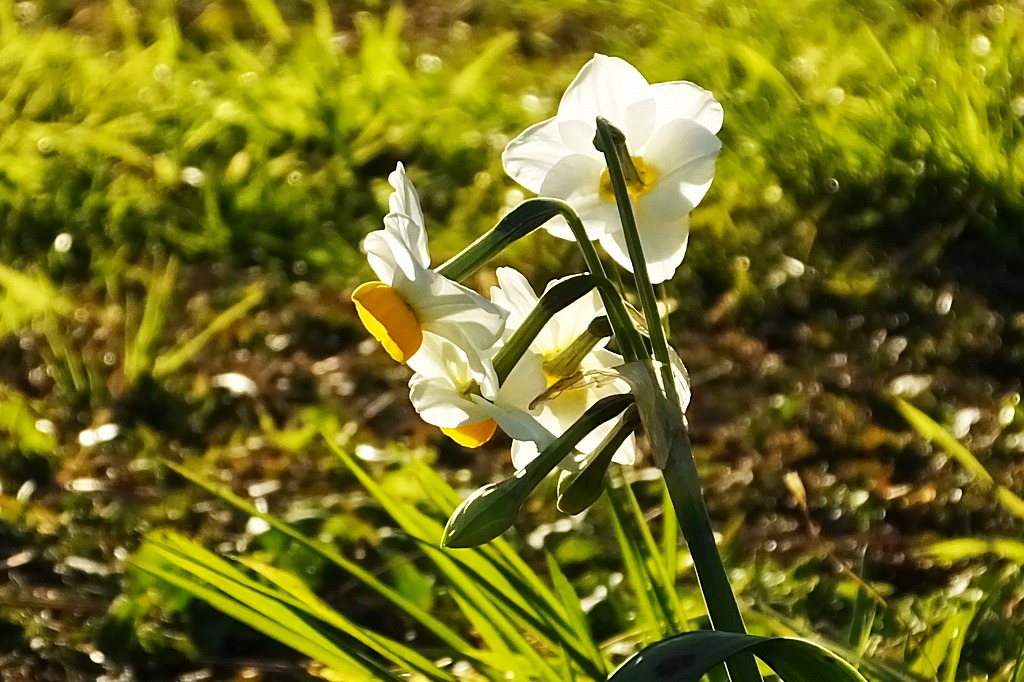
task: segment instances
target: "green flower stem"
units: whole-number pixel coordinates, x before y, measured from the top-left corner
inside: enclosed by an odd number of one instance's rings
[[[633,360],[647,356],[642,340],[631,321],[619,294],[605,276],[605,271],[598,255],[574,209],[564,201],[550,198],[535,198],[522,202],[488,232],[436,269],[438,273],[454,281],[462,282],[498,253],[512,243],[533,231],[557,215],[564,217],[572,230],[590,272],[597,277],[597,286],[620,347],[627,360]]]
[[[550,204],[549,200],[536,198],[524,201],[499,221],[498,224],[455,256],[435,269],[438,273],[456,282],[462,282],[495,255],[514,242],[535,230],[560,212],[560,208]]]
[[[673,419],[678,419],[678,428],[665,457],[663,475],[685,539],[690,550],[713,629],[742,633],[747,632],[716,544],[700,484],[695,460],[692,453],[672,372],[668,343],[658,309],[656,296],[650,280],[622,165],[622,158],[630,158],[623,134],[605,119],[598,117],[595,145],[605,156],[643,311],[645,316],[655,357],[661,364],[662,384],[673,406]],[[734,657],[727,665],[728,674],[733,682],[760,682],[761,678],[754,658],[748,655]]]
[[[648,274],[642,245],[636,224],[622,162],[623,158],[630,159],[623,133],[602,117],[598,117],[595,145],[605,156],[628,251],[633,267],[637,290],[645,317],[655,358],[660,362],[664,387],[673,402],[679,402],[671,371],[671,361],[667,341],[661,321],[655,293]]]
[[[537,304],[495,356],[493,362],[499,384],[503,384],[509,374],[543,328],[554,315],[582,297],[596,286],[598,278],[590,274],[569,277],[557,283],[542,295]]]
[[[592,405],[583,415],[558,438],[551,443],[532,461],[510,478],[484,486],[465,499],[452,514],[446,525],[441,546],[451,548],[464,548],[478,546],[494,539],[511,527],[528,497],[541,482],[573,449],[586,436],[603,423],[615,418],[634,403],[632,394],[621,394],[605,397]]]
[[[598,289],[620,348],[627,362],[649,356],[642,339],[632,322],[619,293],[607,278],[604,267],[594,246],[590,240],[578,215],[568,203],[555,199],[544,199],[551,205],[557,208],[558,212],[566,221],[571,229],[590,272],[599,277]]]

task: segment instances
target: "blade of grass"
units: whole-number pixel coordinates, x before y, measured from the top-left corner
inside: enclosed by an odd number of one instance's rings
[[[152,575],[208,603],[213,607],[325,665],[338,673],[353,676],[345,678],[356,680],[401,679],[386,670],[351,655],[340,649],[293,612],[280,603],[258,592],[214,575],[214,582],[207,583],[194,579],[189,579],[166,570],[158,564],[143,559],[133,563],[136,568]],[[196,564],[167,553],[164,558],[181,570],[190,573]]]
[[[143,308],[142,316],[134,332],[127,340],[124,367],[124,373],[129,382],[134,382],[145,372],[152,368],[153,347],[164,327],[171,296],[177,279],[178,263],[175,258],[170,258],[164,267],[162,273],[155,275],[150,283]]]
[[[520,624],[489,598],[481,582],[466,574],[445,550],[439,549],[443,530],[440,523],[419,512],[413,505],[400,505],[370,477],[343,448],[328,439],[328,445],[367,491],[396,522],[412,537],[420,541],[426,555],[434,563],[449,582],[452,590],[461,593],[464,605],[474,611],[473,618],[486,618],[514,649],[533,665],[533,674],[554,681],[559,679],[557,673],[539,654],[519,629]],[[471,564],[488,585],[500,584],[501,575],[493,571],[488,571],[480,555],[473,550],[462,553],[461,560]],[[502,593],[504,601],[513,600],[521,607],[529,607],[522,595],[513,594],[510,589]],[[537,639],[546,639],[542,633],[533,631]]]
[[[210,481],[180,466],[165,460],[164,464],[189,481],[247,515],[263,520],[272,528],[326,559],[380,595],[420,624],[463,657],[476,660],[481,653],[477,650],[446,624],[418,607],[354,562],[349,560],[333,548],[304,535],[272,515],[260,512],[253,504],[238,496],[222,485]]]
[[[262,285],[254,285],[249,288],[243,298],[226,310],[217,315],[210,324],[189,340],[175,348],[157,357],[153,365],[153,375],[155,379],[174,373],[201,351],[204,346],[217,334],[244,317],[249,311],[263,300],[264,294],[264,289]]]
[[[963,467],[984,485],[994,491],[996,499],[1005,509],[1019,518],[1024,519],[1024,500],[1006,487],[998,484],[980,461],[948,431],[924,413],[901,398],[894,398],[895,405],[918,434],[941,447],[948,453]]]

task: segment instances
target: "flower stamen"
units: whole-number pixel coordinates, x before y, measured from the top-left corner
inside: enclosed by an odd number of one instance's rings
[[[657,180],[657,171],[640,156],[627,156],[631,163],[624,165],[628,193],[633,199],[637,199],[648,193],[653,187]],[[614,203],[615,199],[608,168],[604,168],[601,174],[599,182],[599,196],[604,200]]]

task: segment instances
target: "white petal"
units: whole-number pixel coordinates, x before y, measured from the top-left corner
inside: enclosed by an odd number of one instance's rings
[[[499,391],[497,402],[512,407],[525,411],[529,411],[529,406],[547,387],[547,378],[543,370],[543,356],[533,351],[527,350],[512,369]]]
[[[518,183],[532,192],[539,194],[544,179],[552,167],[563,158],[571,153],[562,142],[558,129],[557,119],[548,119],[529,128],[509,143],[502,154],[502,162],[505,172]]]
[[[499,287],[491,287],[491,301],[509,314],[506,323],[506,332],[511,332],[518,328],[536,305],[539,299],[532,287],[524,275],[512,267],[498,267],[495,272]]]
[[[395,265],[390,246],[383,236],[384,230],[369,233],[360,245],[366,255],[371,268],[379,280],[387,284],[393,281],[394,277]]]
[[[430,264],[430,260],[425,229],[421,222],[417,222],[407,214],[403,213],[392,212],[384,217],[384,230],[393,235],[403,243],[409,252],[423,268],[427,268]]]
[[[410,379],[410,399],[415,409],[422,419],[428,423],[439,427],[450,428],[478,422],[488,418],[484,412],[473,402],[464,397],[441,377],[427,377],[417,374]]]
[[[538,456],[540,451],[537,446],[533,441],[525,440],[514,440],[511,446],[511,456],[513,465],[517,471],[524,468]]]
[[[721,128],[723,121],[723,110],[721,104],[715,100],[712,93],[686,80],[653,84],[651,86],[656,103],[657,116],[656,121],[656,129],[672,120],[680,118],[692,120],[713,133],[717,133]]]
[[[602,116],[624,132],[631,148],[643,145],[653,129],[655,118],[655,104],[651,87],[639,71],[622,59],[597,54],[581,70],[563,95],[558,110],[559,130],[566,147],[580,153],[593,148],[594,127],[597,116]]]
[[[636,459],[636,439],[635,434],[631,434],[618,449],[613,457],[613,461],[621,465],[630,466],[634,464]]]
[[[546,447],[555,440],[555,436],[542,425],[536,418],[524,411],[499,404],[492,404],[478,399],[479,407],[493,419],[505,433],[515,440],[530,441],[534,443],[542,449]]]
[[[389,198],[389,212],[405,214],[420,226],[425,225],[418,195],[411,181],[407,178],[403,164],[399,161],[395,170],[388,177],[389,182],[395,190]]]
[[[593,319],[604,314],[604,308],[597,290],[591,290],[555,315],[537,336],[534,346],[539,352],[546,354],[556,354],[568,348],[579,336],[585,332]],[[548,290],[566,278],[560,278],[550,282],[544,290]]]
[[[670,279],[684,258],[689,234],[689,217],[687,213],[675,221],[668,223],[643,224],[642,220],[643,216],[638,214],[639,231],[650,278],[653,283],[659,283]],[[601,239],[601,245],[611,258],[631,272],[633,272],[623,232],[619,231],[607,235]]]
[[[564,158],[554,165],[547,175],[540,189],[540,195],[564,200],[572,206],[582,220],[586,232],[590,239],[596,239],[610,230],[618,228],[618,218],[614,204],[601,198],[599,194],[601,173],[604,168],[603,162],[580,154],[575,154]],[[552,220],[545,224],[544,228],[556,237],[574,241],[574,236],[564,220],[558,221]]]
[[[714,175],[715,163],[722,145],[717,137],[704,128],[690,121],[681,119],[670,123],[655,133],[644,157],[660,174],[650,192],[641,198],[639,202],[649,214],[663,220],[672,220],[690,211],[702,200],[711,184]]]

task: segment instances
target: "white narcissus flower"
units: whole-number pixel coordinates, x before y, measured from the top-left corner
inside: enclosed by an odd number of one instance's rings
[[[505,171],[520,184],[539,195],[561,199],[570,204],[579,215],[590,239],[598,241],[615,262],[632,271],[604,157],[594,146],[597,116],[604,117],[623,132],[638,177],[628,187],[650,277],[655,284],[671,278],[685,255],[689,231],[689,212],[702,200],[710,185],[721,144],[716,135],[722,126],[723,108],[708,91],[684,81],[651,84],[632,66],[621,59],[598,54],[584,66],[563,95],[555,117],[530,127],[507,145],[502,158]],[[565,220],[559,217],[544,225],[555,236],[570,240],[574,238]]]
[[[447,339],[464,352],[483,394],[493,396],[498,390],[488,355],[503,331],[505,314],[495,305],[475,292],[431,270],[422,213],[416,192],[400,163],[388,179],[395,190],[390,198],[390,212],[384,219],[384,228],[368,235],[362,244],[369,263],[379,280],[362,284],[351,294],[361,321],[397,362],[409,363],[415,371],[418,352],[426,337],[434,335]]]
[[[489,440],[499,426],[512,438],[531,441],[542,449],[555,439],[535,418],[514,406],[524,401],[523,395],[535,395],[544,389],[539,357],[525,357],[508,378],[492,401],[480,395],[478,379],[468,362],[467,354],[447,340],[437,336],[426,336],[417,359],[417,371],[409,382],[411,403],[423,420],[438,427],[453,440],[466,447],[478,447]],[[491,369],[491,379],[496,383]]]
[[[520,362],[513,371],[505,385],[511,384],[514,375],[521,386],[514,395],[508,395],[507,403],[530,413],[545,429],[559,436],[579,419],[588,408],[603,397],[630,392],[629,385],[614,372],[614,368],[622,364],[622,357],[603,348],[607,340],[600,341],[577,358],[567,358],[567,353],[587,330],[592,320],[604,314],[599,295],[592,291],[554,315],[537,336],[531,346],[527,364]],[[539,298],[523,275],[512,268],[504,267],[495,271],[500,286],[491,289],[491,299],[508,312],[506,338],[518,327],[538,303]],[[539,454],[538,442],[534,439],[520,439],[510,433],[513,438],[512,455],[514,467],[521,469]],[[580,441],[577,451],[589,455],[601,442],[614,426],[615,422],[611,421],[600,426]],[[614,461],[631,465],[635,459],[635,439],[631,436],[615,453]],[[567,461],[564,466],[572,466],[573,462]]]

